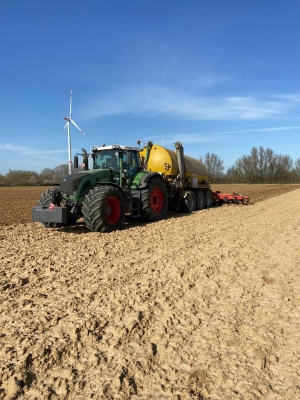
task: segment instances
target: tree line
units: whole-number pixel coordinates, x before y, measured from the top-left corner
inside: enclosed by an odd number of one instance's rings
[[[29,186],[46,185],[51,186],[52,184],[60,182],[61,179],[69,174],[69,169],[68,164],[62,164],[52,169],[50,168],[46,168],[41,171],[41,174],[34,171],[20,170],[11,170],[5,175],[0,175],[0,186]]]
[[[211,183],[241,184],[245,183],[254,184],[269,184],[300,183],[300,157],[294,162],[289,155],[275,154],[273,150],[269,149],[253,147],[248,155],[244,155],[237,160],[234,165],[229,167],[225,173],[224,161],[217,155],[213,153],[208,153],[204,156],[200,156],[199,159],[206,167],[208,171],[208,178]],[[0,175],[0,186],[22,186],[51,185],[60,181],[61,179],[69,174],[68,164],[62,164],[52,169],[48,168],[43,169],[40,174],[34,171],[16,170],[11,170],[5,175]]]
[[[234,165],[228,168],[226,172],[224,172],[225,169],[223,160],[214,153],[208,153],[203,157],[198,158],[207,166],[209,178],[211,183],[218,183],[241,184],[245,183],[252,184],[275,184],[300,183],[300,157],[294,163],[291,157],[287,155],[277,154],[269,148],[265,149],[261,146],[259,148],[255,147],[252,148],[249,155],[244,155],[237,160]]]

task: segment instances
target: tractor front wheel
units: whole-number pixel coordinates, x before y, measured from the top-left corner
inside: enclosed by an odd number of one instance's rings
[[[101,186],[90,190],[83,203],[82,212],[84,221],[88,229],[97,232],[109,232],[120,229],[124,221],[125,215],[125,205],[123,197],[120,191],[116,187],[108,186]]]
[[[166,186],[160,177],[153,177],[149,183],[148,188],[142,191],[142,195],[141,218],[144,221],[157,221],[166,218],[168,198]]]

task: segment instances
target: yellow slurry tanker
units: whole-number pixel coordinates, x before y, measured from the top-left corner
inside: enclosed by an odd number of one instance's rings
[[[59,184],[43,192],[38,201],[38,206],[32,208],[32,220],[36,222],[42,222],[46,228],[54,228],[73,225],[78,219],[82,218],[88,229],[98,232],[108,232],[116,230],[122,227],[126,215],[146,221],[156,221],[166,218],[168,210],[191,212],[211,207],[213,202],[217,203],[221,198],[220,192],[212,193],[208,179],[207,170],[201,162],[185,155],[182,144],[176,141],[174,151],[149,142],[143,148],[113,144],[109,146],[93,147],[89,155],[86,150],[82,148],[82,154],[77,154],[74,159],[74,166],[78,170],[78,155],[83,156],[82,170],[65,177]],[[222,201],[242,201],[235,196],[227,199],[224,194]]]
[[[213,198],[212,192],[208,180],[208,173],[206,168],[203,163],[193,158],[184,155],[184,149],[180,142],[175,142],[175,150],[171,150],[150,142],[144,147],[140,153],[141,162],[147,170],[160,173],[163,177],[168,191],[169,208],[177,211],[190,212],[211,207]]]

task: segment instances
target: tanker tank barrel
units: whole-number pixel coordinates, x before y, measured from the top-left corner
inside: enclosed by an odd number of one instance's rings
[[[176,149],[171,150],[151,142],[148,142],[147,144],[140,153],[141,157],[146,165],[148,170],[159,173],[172,180],[178,180],[178,174],[179,176],[179,180],[180,188],[185,188],[187,185],[190,186],[196,187],[201,184],[208,182],[208,173],[206,168],[202,162],[189,156],[185,156],[182,144],[179,142],[174,143]]]

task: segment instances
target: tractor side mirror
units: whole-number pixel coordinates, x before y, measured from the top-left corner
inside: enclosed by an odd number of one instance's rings
[[[74,168],[77,169],[78,167],[78,157],[76,154],[74,157]]]

